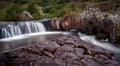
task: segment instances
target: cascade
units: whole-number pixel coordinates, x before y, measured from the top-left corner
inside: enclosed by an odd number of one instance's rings
[[[0,27],[1,31],[0,29],[1,33],[0,36],[3,38],[13,37],[14,36],[19,35],[32,33],[41,32],[45,32],[46,30],[45,26],[43,25],[42,21],[38,20],[40,21],[31,21],[17,22],[0,22]],[[46,21],[47,21],[47,20],[46,19]],[[43,20],[43,22],[44,22],[44,21]]]

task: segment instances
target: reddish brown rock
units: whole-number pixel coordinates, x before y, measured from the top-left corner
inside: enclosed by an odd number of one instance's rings
[[[52,42],[48,41],[44,43],[41,45],[45,46],[45,49],[51,52],[53,52],[59,47],[61,46],[59,45],[55,42]]]
[[[91,35],[97,35],[95,36],[99,39],[107,39],[108,37],[109,41],[114,42],[116,38],[115,35],[115,28],[118,24],[119,23],[119,19],[120,17],[118,15],[108,14],[110,13],[105,13],[101,12],[98,8],[88,7],[85,11],[77,15],[72,14],[72,15],[63,16],[63,17],[56,19],[52,20],[52,25],[54,28],[55,29],[60,30],[71,31],[75,30],[76,31],[80,31],[86,34]]]
[[[64,51],[72,51],[70,52],[75,51],[73,49],[74,45],[66,44],[61,47]]]
[[[83,56],[85,52],[85,50],[81,48],[75,48],[75,50],[76,54],[80,57],[84,57]]]
[[[38,44],[35,44],[31,46],[26,47],[22,47],[18,49],[11,51],[3,53],[0,56],[0,66],[119,66],[120,64],[120,59],[116,56],[118,55],[112,52],[92,44],[86,42],[81,40],[81,39],[76,36],[72,36],[60,35],[62,36],[48,41],[42,42]],[[59,42],[59,43],[57,42],[58,40]]]

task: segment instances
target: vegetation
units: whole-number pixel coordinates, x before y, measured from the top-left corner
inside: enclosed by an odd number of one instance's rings
[[[7,5],[5,5],[1,3],[0,4],[4,5],[5,6],[1,6],[0,13],[0,20],[19,20],[19,17],[22,12],[26,10],[27,11],[31,14],[32,14],[32,16],[36,19],[47,18],[58,17],[71,14],[77,14],[83,11],[86,6],[89,5],[90,2],[96,2],[94,3],[98,2],[96,3],[108,1],[109,2],[114,2],[114,1],[115,0],[90,0],[87,2],[69,2],[69,0],[68,0],[2,0],[0,1],[5,3],[5,1],[9,4]],[[39,7],[41,7],[41,9],[43,12],[43,14],[40,13],[40,11]],[[118,3],[117,0],[115,1],[116,3]],[[8,3],[9,1],[10,3],[10,4]]]
[[[86,7],[88,3],[82,3],[72,2],[68,3],[68,0],[11,0],[12,2],[13,3],[8,6],[1,9],[0,10],[0,20],[19,20],[19,17],[21,13],[25,10],[29,12],[31,14],[32,14],[35,19],[45,18],[48,17],[46,18],[59,17],[65,15],[71,14],[72,13],[76,14],[80,12]],[[44,14],[41,15],[39,12],[39,11],[38,7],[42,7],[42,10]],[[10,0],[6,0],[8,1]]]
[[[19,4],[13,4],[9,6],[4,9],[0,10],[0,20],[15,20],[19,19],[19,15],[21,14],[24,9],[22,8],[21,7]]]
[[[101,7],[100,6],[101,10],[106,11],[112,10],[111,7],[112,9],[114,5],[116,7],[120,6],[120,4],[119,0],[90,0],[86,2],[69,2],[69,0],[1,0],[0,3],[1,4],[0,9],[0,21],[7,20],[19,20],[19,18],[21,14],[23,11],[27,11],[36,19],[47,18],[58,17],[71,14],[77,14],[83,11],[87,5],[88,5],[92,2],[93,3],[99,3],[99,4],[103,3]],[[120,26],[116,27],[116,35],[119,36],[120,36]],[[104,5],[104,2],[108,2],[106,3],[109,5]],[[40,10],[42,10],[43,14],[40,13]],[[111,4],[113,5],[109,6]],[[111,8],[108,8],[109,7]]]

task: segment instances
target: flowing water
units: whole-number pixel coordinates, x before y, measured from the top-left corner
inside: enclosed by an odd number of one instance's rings
[[[3,52],[8,51],[19,47],[26,46],[31,46],[32,44],[36,44],[40,42],[41,41],[45,41],[55,38],[59,37],[61,34],[65,34],[63,35],[67,34],[71,34],[68,32],[36,32],[38,33],[33,33],[21,35],[7,38],[0,39],[0,52]]]
[[[0,52],[8,51],[14,49],[18,48],[22,46],[26,46],[26,45],[30,46],[35,43],[35,44],[38,43],[40,42],[38,41],[45,41],[58,37],[62,34],[66,35],[71,34],[73,33],[71,32],[63,32],[61,31],[57,32],[59,31],[55,32],[54,30],[51,26],[49,21],[51,20],[49,19],[45,19],[43,20],[32,21],[16,22],[0,22],[0,38],[1,36],[0,43]],[[118,53],[120,53],[120,46],[114,46],[114,45],[107,42],[99,41],[95,39],[95,36],[89,36],[84,34],[78,33],[78,35],[79,35],[81,39],[93,44],[100,46],[104,48],[112,51]]]
[[[49,22],[50,18],[49,20],[47,19],[43,19],[45,20],[30,21],[14,22],[0,22],[0,37],[5,38],[12,37],[18,35],[26,34],[40,32],[45,32],[46,30],[46,29],[43,23],[41,22]]]
[[[107,40],[103,41],[96,40],[94,35],[89,35],[81,34],[79,31],[78,35],[79,35],[81,39],[85,41],[93,44],[104,48],[114,52],[120,54],[120,45],[115,46],[115,45],[107,42]]]

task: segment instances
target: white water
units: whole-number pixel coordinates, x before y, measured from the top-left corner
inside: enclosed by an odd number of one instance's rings
[[[14,24],[7,24],[5,28],[4,26],[2,29],[2,33],[3,37],[6,37],[2,39],[0,39],[0,42],[10,42],[18,40],[22,40],[25,39],[26,41],[27,38],[31,38],[36,36],[49,35],[60,34],[64,34],[68,35],[70,33],[68,32],[46,32],[46,30],[44,26],[41,22],[42,21],[31,21],[27,22],[28,21],[24,22],[20,22],[16,24],[12,23]],[[84,34],[79,33],[81,39],[93,44],[98,45],[96,46],[100,46],[104,48],[115,52],[120,53],[120,48],[118,48],[109,43],[96,40],[95,37],[96,36],[88,36]],[[46,37],[45,36],[41,38],[38,39],[45,40]]]
[[[0,39],[0,42],[10,42],[11,40],[11,42],[15,40],[17,40],[29,38],[34,36],[47,35],[62,34],[63,33],[64,35],[64,32],[36,32],[38,33],[33,33],[20,35],[11,37]],[[41,37],[40,39],[42,39]]]
[[[96,40],[94,34],[93,36],[89,36],[84,34],[79,33],[78,35],[79,35],[81,39],[88,42],[93,44],[104,48],[112,51],[120,54],[120,48],[116,47],[111,44],[107,42],[100,41]]]
[[[38,32],[45,32],[46,30],[44,26],[41,22],[37,21],[33,21],[29,22],[31,21],[27,22],[28,21],[24,22],[20,22],[16,24],[12,24],[4,25],[6,26],[2,28],[2,37],[6,38],[11,37],[18,35],[26,34]]]
[[[9,44],[4,44],[4,41],[5,43],[8,42],[8,43],[16,41],[21,41],[25,40],[26,43],[28,41],[29,42],[29,38],[31,43],[32,42],[32,40],[36,37],[38,38],[34,40],[38,40],[37,41],[41,40],[45,41],[47,37],[48,39],[49,37],[50,36],[53,37],[52,36],[61,34],[68,35],[73,33],[67,32],[35,32],[37,33],[24,34],[11,37],[7,38],[0,39],[0,43],[1,41],[3,44],[1,44],[6,46],[2,49],[6,50],[6,47],[10,48],[12,46]],[[112,51],[118,53],[120,53],[120,48],[118,48],[107,42],[104,42],[96,40],[94,34],[93,36],[89,36],[84,34],[79,33],[80,38],[83,40],[98,46],[100,46],[104,48]],[[17,44],[15,44],[13,43],[16,49]],[[25,44],[31,44],[29,43],[27,43]],[[23,44],[22,41],[21,43]],[[47,35],[48,35],[49,35],[48,37]],[[21,47],[21,44],[20,45]]]

